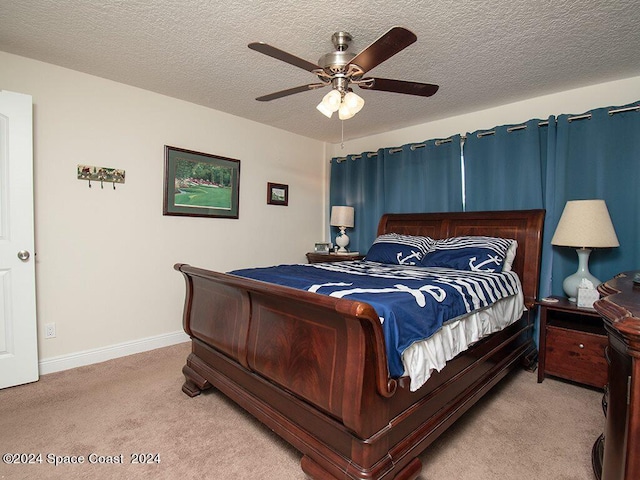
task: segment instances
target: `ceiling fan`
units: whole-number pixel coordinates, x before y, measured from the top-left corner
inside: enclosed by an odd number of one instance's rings
[[[427,97],[434,95],[438,91],[439,85],[374,77],[365,77],[366,73],[413,43],[417,40],[416,35],[407,29],[397,26],[392,28],[359,53],[355,54],[347,51],[353,37],[347,32],[335,32],[331,39],[336,50],[321,56],[317,65],[262,42],[249,43],[248,47],[254,50],[308,71],[316,75],[321,82],[291,88],[255,98],[259,101],[269,101],[305,91],[316,89],[331,85],[332,89],[323,99],[317,108],[329,118],[335,111],[339,111],[339,117],[343,120],[353,117],[364,105],[364,100],[353,92],[351,86],[356,85],[363,89],[385,91]]]

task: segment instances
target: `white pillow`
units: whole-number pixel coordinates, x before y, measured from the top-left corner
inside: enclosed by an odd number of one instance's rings
[[[502,271],[505,272],[511,271],[513,262],[515,258],[518,244],[516,240],[512,240],[512,242],[508,249],[506,253],[505,258],[503,265]]]

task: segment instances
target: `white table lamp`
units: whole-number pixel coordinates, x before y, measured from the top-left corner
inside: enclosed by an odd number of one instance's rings
[[[619,242],[613,226],[604,200],[576,200],[567,202],[551,242],[551,245],[572,247],[576,248],[579,262],[577,271],[565,279],[563,283],[563,288],[570,301],[575,302],[577,297],[578,288],[584,278],[588,280],[597,287],[601,282],[589,272],[588,263],[590,253],[593,248],[600,248],[619,247]]]
[[[336,244],[340,247],[337,253],[348,253],[346,248],[349,243],[349,238],[345,232],[345,228],[354,228],[354,208],[347,206],[333,206],[331,210],[331,217],[330,222],[331,226],[337,226],[340,230],[340,234],[336,236]]]

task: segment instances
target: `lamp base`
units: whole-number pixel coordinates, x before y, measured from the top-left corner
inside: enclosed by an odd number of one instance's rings
[[[336,244],[341,248],[339,248],[337,253],[348,253],[346,247],[349,243],[349,238],[345,232],[345,227],[340,227],[340,234],[336,236]]]
[[[578,270],[573,274],[565,278],[563,282],[563,288],[570,302],[576,303],[577,297],[578,289],[581,284],[583,279],[590,281],[596,288],[601,282],[589,272],[588,263],[589,256],[591,252],[591,249],[585,248],[576,249],[579,261]]]

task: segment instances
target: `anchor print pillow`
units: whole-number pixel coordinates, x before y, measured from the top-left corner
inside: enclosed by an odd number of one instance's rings
[[[421,265],[429,267],[443,267],[469,271],[502,272],[507,252],[516,240],[482,236],[461,236],[445,239],[436,240],[432,249],[422,260]]]
[[[366,255],[365,260],[388,264],[401,265],[420,265],[423,258],[432,247],[435,242],[431,237],[404,235],[391,233],[378,236]]]

